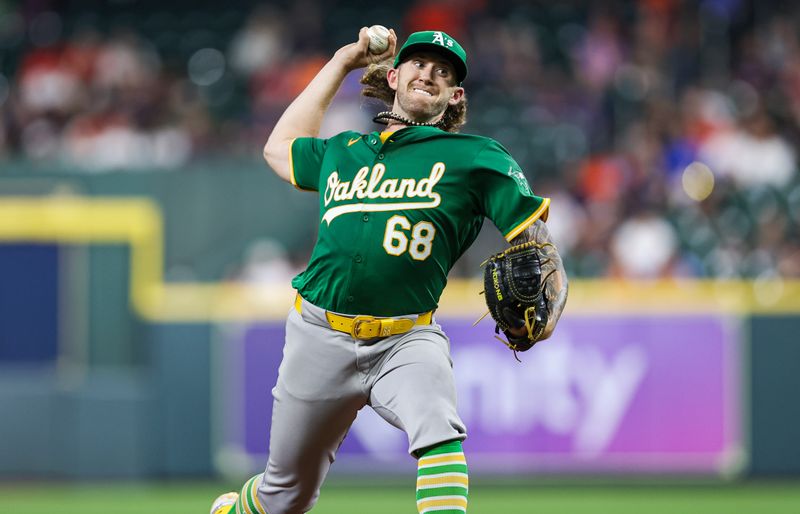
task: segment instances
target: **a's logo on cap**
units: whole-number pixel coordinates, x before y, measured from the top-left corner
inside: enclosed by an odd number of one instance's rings
[[[436,43],[442,46],[453,47],[453,40],[449,38],[445,38],[443,33],[440,31],[436,31],[432,34],[434,34],[433,43]]]

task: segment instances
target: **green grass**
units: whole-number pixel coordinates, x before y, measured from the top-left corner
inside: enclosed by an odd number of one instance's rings
[[[501,486],[473,481],[469,514],[533,514],[537,513],[582,514],[800,514],[800,482],[749,482],[730,484],[635,485],[621,482],[610,485],[573,485]],[[31,483],[0,483],[0,503],[3,512],[33,514],[206,514],[215,495],[225,491],[225,486],[208,483],[186,483],[163,485],[137,484],[76,485]],[[314,514],[415,514],[413,488],[367,485],[361,486],[333,484],[324,489]]]

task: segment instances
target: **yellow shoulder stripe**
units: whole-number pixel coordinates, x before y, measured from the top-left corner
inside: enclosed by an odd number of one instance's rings
[[[296,181],[295,176],[294,170],[293,155],[293,145],[297,138],[292,138],[289,144],[289,156],[288,156],[290,176],[290,182],[294,187],[299,188]]]
[[[295,171],[293,159],[293,145],[297,138],[293,138],[289,144],[289,159],[290,179],[290,183],[297,189],[301,191],[308,192],[316,192],[313,190],[304,188],[297,183],[295,175]]]
[[[549,213],[550,198],[544,198],[538,209],[525,220],[505,235],[505,239],[510,242],[528,227],[540,218],[545,222]]]

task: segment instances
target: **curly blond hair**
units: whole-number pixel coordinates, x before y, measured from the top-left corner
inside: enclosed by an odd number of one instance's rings
[[[386,78],[388,70],[392,68],[390,61],[386,61],[378,64],[370,64],[366,69],[360,81],[363,86],[361,93],[364,96],[377,99],[391,108],[394,102],[395,92],[389,85]],[[459,131],[460,127],[466,123],[467,100],[465,94],[457,105],[448,105],[442,118],[442,123],[438,126],[443,130],[454,133]]]

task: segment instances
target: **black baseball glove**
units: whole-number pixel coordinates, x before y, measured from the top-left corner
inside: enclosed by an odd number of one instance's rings
[[[515,352],[525,352],[541,339],[550,317],[550,305],[545,293],[545,283],[554,270],[543,276],[543,267],[548,261],[541,250],[550,243],[542,245],[534,242],[529,242],[511,247],[489,258],[484,264],[484,294],[489,313],[496,323],[495,333],[503,332],[507,339],[497,338]],[[514,335],[509,329],[525,329],[524,335]]]

